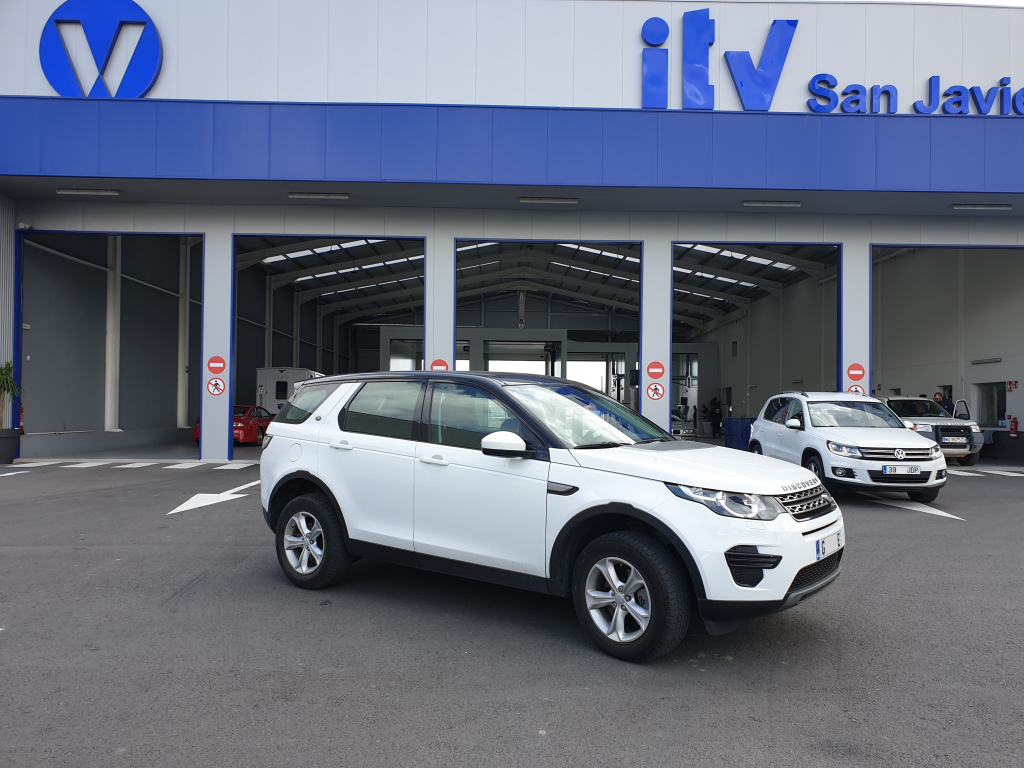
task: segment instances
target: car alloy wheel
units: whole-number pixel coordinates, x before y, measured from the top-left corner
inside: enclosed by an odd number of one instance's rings
[[[641,637],[649,625],[651,617],[651,601],[645,580],[637,568],[625,560],[614,557],[605,557],[595,563],[589,572],[586,583],[586,605],[592,620],[600,632],[612,642],[629,643]]]
[[[319,521],[310,512],[298,511],[289,519],[284,532],[284,549],[288,562],[297,573],[304,575],[310,575],[318,569],[324,558],[324,534]]]

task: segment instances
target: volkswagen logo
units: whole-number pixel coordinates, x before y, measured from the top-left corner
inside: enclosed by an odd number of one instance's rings
[[[894,455],[897,460],[902,460],[906,458],[906,452],[902,449],[895,449]]]

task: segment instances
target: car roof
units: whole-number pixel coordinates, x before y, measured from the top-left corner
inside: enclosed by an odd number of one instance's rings
[[[487,381],[499,384],[555,384],[570,385],[591,389],[585,384],[560,378],[534,374],[504,373],[499,372],[433,371],[379,371],[362,373],[342,374],[307,380],[303,383],[316,383],[356,381],[363,381],[375,379],[384,379],[393,380],[397,378],[415,379],[438,379],[462,381]]]
[[[803,397],[810,401],[818,401],[822,400],[833,401],[870,401],[879,402],[874,396],[843,392],[818,392],[796,391],[785,391],[773,396],[770,399],[777,397],[790,396],[790,397],[797,396]]]
[[[932,398],[925,396],[926,397],[914,396],[889,396],[884,399],[889,400],[912,401],[933,401]]]

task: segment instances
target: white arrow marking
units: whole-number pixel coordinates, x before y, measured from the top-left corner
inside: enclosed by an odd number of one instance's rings
[[[241,494],[237,492],[260,484],[259,480],[255,481],[221,493],[203,493],[194,495],[191,499],[184,503],[167,514],[168,515],[174,514],[178,512],[199,508],[234,499],[243,497],[247,494]]]
[[[982,477],[984,475],[980,473],[962,470],[947,469],[948,474],[958,476]]]
[[[918,502],[908,500],[906,501],[880,498],[867,494],[862,494],[872,501],[887,505],[930,514],[959,520],[963,521],[964,519]]]
[[[0,473],[0,477],[4,477],[16,475],[29,473],[28,469],[22,471],[18,471],[1,474]]]

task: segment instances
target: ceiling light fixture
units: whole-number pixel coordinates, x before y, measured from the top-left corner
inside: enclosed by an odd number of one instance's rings
[[[520,203],[541,204],[578,204],[579,200],[578,198],[560,197],[520,197]]]
[[[1012,210],[1012,204],[953,204],[953,210],[992,210],[1007,211]]]
[[[57,188],[55,194],[62,195],[77,195],[100,196],[119,196],[119,190],[113,189],[83,189]]]
[[[802,206],[801,201],[780,201],[746,200],[742,202],[744,207],[775,207],[798,208]]]
[[[349,193],[317,192],[289,192],[287,196],[291,199],[318,199],[345,200],[349,199]]]

